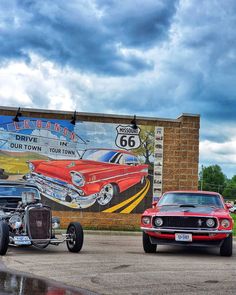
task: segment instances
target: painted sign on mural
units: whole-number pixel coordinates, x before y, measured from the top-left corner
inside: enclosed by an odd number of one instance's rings
[[[46,203],[56,210],[77,209],[96,212],[101,212],[137,213],[141,212],[150,205],[156,192],[161,192],[160,183],[153,188],[153,174],[157,171],[153,153],[158,153],[157,140],[157,130],[152,126],[141,126],[134,128],[128,125],[104,123],[84,122],[78,122],[74,125],[67,121],[57,120],[50,120],[35,118],[21,118],[20,122],[13,122],[11,116],[1,116],[0,123],[0,177],[11,180],[23,178],[37,185]],[[162,181],[162,176],[158,175],[158,180]],[[159,157],[159,162],[162,163],[162,157]],[[160,156],[164,149],[160,149]],[[163,136],[163,130],[159,136]]]

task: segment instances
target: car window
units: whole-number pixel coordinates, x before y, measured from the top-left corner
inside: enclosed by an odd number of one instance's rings
[[[114,163],[122,165],[124,164],[124,159],[123,154],[119,153],[117,157],[115,158],[115,162]]]
[[[163,195],[158,204],[159,206],[170,205],[190,205],[199,206],[197,205],[204,206],[213,206],[219,208],[224,208],[224,206],[220,197],[218,194],[211,194],[191,193],[168,193]]]
[[[139,164],[139,162],[136,156],[127,154],[122,155],[124,156],[124,164],[129,165],[134,165],[132,166]]]
[[[22,197],[26,194],[33,194],[35,198],[35,199],[40,200],[41,198],[39,192],[35,188],[20,186],[0,186],[0,206],[12,207],[14,208],[17,206],[18,202],[22,200]]]
[[[123,157],[121,153],[118,152],[111,158],[110,163],[121,164],[123,164]]]
[[[86,150],[83,155],[81,159],[90,160],[102,162],[112,162],[113,157],[118,153],[116,151],[102,150]]]
[[[40,196],[38,192],[35,188],[31,187],[26,187],[19,185],[21,186],[0,186],[0,199],[4,197],[20,197],[25,193],[33,193],[38,197],[36,198],[40,198]]]

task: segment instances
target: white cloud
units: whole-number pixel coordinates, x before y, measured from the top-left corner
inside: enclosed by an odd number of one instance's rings
[[[200,153],[201,157],[200,158],[202,162],[206,162],[213,165],[214,164],[227,164],[231,165],[232,164],[236,164],[236,138],[233,139],[227,142],[219,143],[207,140],[201,141],[200,144]]]

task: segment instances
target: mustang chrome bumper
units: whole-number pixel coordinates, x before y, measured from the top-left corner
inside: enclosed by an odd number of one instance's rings
[[[202,229],[190,229],[172,228],[153,228],[141,227],[141,230],[145,232],[149,232],[166,233],[185,233],[190,233],[205,234],[203,233],[212,234],[228,234],[232,233],[232,230],[226,230]]]

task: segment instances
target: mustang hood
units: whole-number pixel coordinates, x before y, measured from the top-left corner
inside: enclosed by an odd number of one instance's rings
[[[182,216],[186,215],[191,216],[202,215],[217,216],[220,214],[221,216],[225,215],[226,218],[228,215],[226,211],[225,213],[225,210],[226,209],[207,206],[186,207],[175,206],[160,206],[162,207],[157,207],[157,214],[160,216],[164,216],[168,215],[173,216]]]

